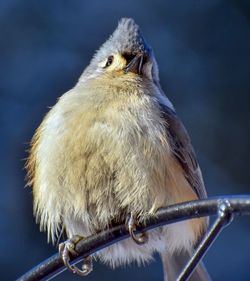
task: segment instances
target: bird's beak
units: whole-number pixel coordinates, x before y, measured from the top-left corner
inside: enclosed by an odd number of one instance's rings
[[[128,64],[124,69],[125,74],[129,73],[127,72],[132,72],[136,74],[142,74],[142,70],[143,64],[144,56],[141,52],[140,54],[137,54]]]

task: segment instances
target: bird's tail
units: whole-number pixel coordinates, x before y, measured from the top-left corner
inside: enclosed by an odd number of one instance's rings
[[[167,251],[163,253],[162,252],[161,257],[163,265],[164,277],[164,281],[175,281],[189,259],[190,258],[190,254],[186,252],[183,252],[179,254],[172,254],[170,255]],[[201,262],[200,262],[191,276],[189,280],[190,281],[211,281],[211,279],[203,263]]]

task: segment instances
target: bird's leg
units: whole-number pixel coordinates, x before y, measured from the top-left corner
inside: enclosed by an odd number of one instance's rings
[[[147,242],[148,240],[148,236],[146,232],[143,232],[136,235],[135,233],[136,231],[137,220],[132,212],[131,212],[128,218],[126,223],[129,233],[131,237],[134,241],[136,244],[141,245]]]
[[[92,257],[90,256],[84,258],[83,261],[82,269],[80,269],[76,266],[70,264],[70,254],[77,256],[78,254],[76,250],[75,249],[76,244],[81,240],[85,238],[82,237],[77,235],[75,236],[74,236],[70,239],[66,241],[59,244],[59,252],[62,258],[64,264],[67,268],[67,269],[73,273],[76,273],[81,276],[85,276],[89,274],[92,270],[93,268],[92,261]]]

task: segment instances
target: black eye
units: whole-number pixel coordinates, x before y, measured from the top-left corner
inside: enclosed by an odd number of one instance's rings
[[[111,65],[113,62],[114,57],[112,55],[110,56],[109,56],[106,63],[105,68]]]

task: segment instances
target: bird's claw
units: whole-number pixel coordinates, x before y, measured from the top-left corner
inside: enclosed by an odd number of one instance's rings
[[[140,245],[145,244],[148,240],[148,236],[146,232],[142,232],[136,235],[136,233],[135,235],[136,229],[137,221],[132,213],[131,212],[127,222],[127,226],[129,233],[131,237],[134,241],[136,244]]]
[[[75,236],[70,239],[64,242],[59,245],[59,252],[62,258],[64,265],[66,266],[68,270],[81,276],[85,276],[89,274],[93,269],[92,259],[91,256],[85,257],[83,261],[82,269],[80,269],[76,266],[70,264],[70,254],[77,256],[78,254],[75,248],[76,243],[77,243],[83,238],[79,236]]]

